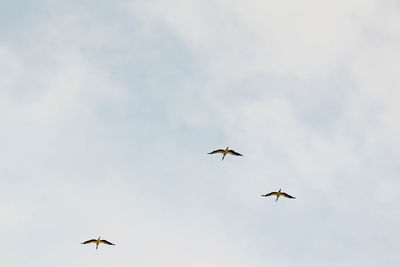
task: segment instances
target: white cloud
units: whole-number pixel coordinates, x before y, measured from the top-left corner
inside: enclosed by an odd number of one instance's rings
[[[278,262],[283,266],[310,266],[316,262],[325,266],[376,266],[383,262],[385,266],[394,266],[398,260],[396,228],[400,218],[396,204],[398,143],[398,76],[399,58],[398,11],[394,2],[360,1],[302,1],[269,2],[249,1],[167,2],[153,1],[144,3],[108,5],[86,2],[87,6],[52,4],[52,13],[21,29],[16,28],[19,37],[30,41],[22,44],[11,38],[1,42],[0,54],[8,63],[0,62],[0,110],[2,150],[0,157],[2,173],[0,202],[1,226],[7,228],[6,239],[12,240],[0,250],[14,248],[5,260],[8,265],[54,266],[54,262],[66,265],[83,266],[94,262],[99,266],[114,264],[194,266],[257,266]],[[117,243],[116,248],[82,248],[79,243],[83,238],[93,238],[98,234]],[[223,162],[206,154],[209,150],[227,145],[244,154],[243,158],[228,158]],[[260,194],[281,188],[298,197],[295,201],[261,199]],[[19,240],[26,240],[23,258],[16,248]],[[29,240],[43,240],[42,247]]]

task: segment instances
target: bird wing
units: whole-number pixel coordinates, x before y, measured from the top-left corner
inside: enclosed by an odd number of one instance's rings
[[[228,153],[236,156],[244,156],[242,154],[238,153],[233,150],[228,150],[227,154]]]
[[[98,241],[95,239],[90,239],[92,240],[88,240],[80,244],[96,243]]]
[[[266,197],[274,195],[277,195],[277,192],[273,192],[263,195],[262,196],[262,197]]]
[[[108,245],[116,245],[106,240],[100,240],[100,242]]]
[[[207,154],[223,153],[224,153],[225,150],[219,149],[214,151],[213,151]]]
[[[281,193],[281,195],[288,198],[292,198],[294,199],[296,198],[286,193]]]

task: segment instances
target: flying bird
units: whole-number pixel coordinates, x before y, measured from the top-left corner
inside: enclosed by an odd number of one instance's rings
[[[273,192],[263,195],[262,196],[262,197],[266,197],[274,195],[276,196],[276,202],[280,196],[283,196],[287,198],[291,198],[295,199],[296,198],[286,193],[280,191],[282,190],[280,188],[278,192]]]
[[[80,243],[83,244],[95,243],[96,245],[96,250],[97,250],[100,243],[106,244],[109,245],[116,245],[106,240],[101,240],[100,237],[100,235],[97,240],[95,239],[88,240],[84,242]]]
[[[233,150],[229,150],[229,148],[228,146],[225,150],[221,149],[213,151],[207,154],[223,153],[221,154],[223,154],[222,161],[226,155],[227,154],[229,154],[237,156],[243,156],[242,154],[238,153]]]

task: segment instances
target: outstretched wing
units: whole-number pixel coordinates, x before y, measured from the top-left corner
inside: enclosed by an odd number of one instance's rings
[[[209,153],[208,154],[222,153],[224,153],[224,150],[220,149],[218,150],[216,150]]]
[[[228,150],[227,154],[228,153],[236,156],[244,156],[242,154],[238,153],[233,150]]]
[[[80,243],[82,244],[95,243],[96,243],[97,240],[95,239],[90,239],[92,240],[87,240],[87,241]]]
[[[100,242],[108,245],[116,245],[106,240],[100,240]]]
[[[281,195],[287,198],[291,198],[295,199],[296,198],[286,193],[281,193]]]
[[[266,197],[274,195],[277,195],[277,192],[273,192],[263,195],[262,196],[262,197]]]

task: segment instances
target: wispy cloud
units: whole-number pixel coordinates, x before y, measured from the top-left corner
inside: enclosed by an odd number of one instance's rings
[[[2,17],[0,45],[0,144],[0,226],[5,230],[0,250],[8,253],[1,259],[8,266],[78,266],[95,265],[256,266],[271,264],[282,266],[397,266],[400,211],[397,204],[399,143],[398,70],[400,61],[399,8],[396,1],[297,1],[271,2],[215,1],[146,1],[109,3],[92,1],[60,3],[44,1],[22,9],[9,5]],[[99,235],[115,242],[117,247],[98,250],[81,246],[79,242]],[[229,158],[223,162],[205,153],[227,145],[244,154],[243,158]],[[260,194],[280,188],[294,195],[298,199],[277,202],[261,199]]]

